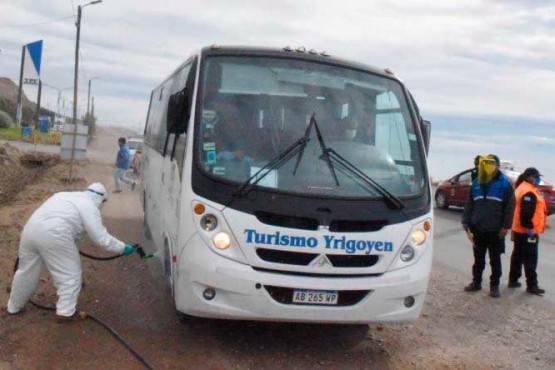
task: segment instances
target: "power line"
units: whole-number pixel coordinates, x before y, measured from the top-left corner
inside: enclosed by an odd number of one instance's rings
[[[60,18],[35,23],[23,24],[16,24],[0,25],[0,28],[15,28],[32,27],[34,26],[48,24],[57,22],[73,18],[73,16],[68,16]]]

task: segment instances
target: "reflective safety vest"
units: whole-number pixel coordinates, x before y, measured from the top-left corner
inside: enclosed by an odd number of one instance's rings
[[[526,193],[531,193],[536,196],[537,200],[534,214],[532,218],[532,223],[536,234],[540,234],[545,231],[547,215],[547,210],[545,201],[537,188],[533,185],[526,181],[523,181],[518,187],[515,192],[516,203],[512,229],[515,232],[523,234],[527,233],[527,228],[522,226],[520,218],[521,216],[521,211],[522,199]]]

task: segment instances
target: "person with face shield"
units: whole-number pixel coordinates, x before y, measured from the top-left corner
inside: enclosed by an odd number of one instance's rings
[[[545,201],[537,188],[540,183],[540,172],[535,168],[527,168],[519,177],[515,184],[515,188],[516,204],[512,229],[513,233],[514,247],[511,257],[511,261],[508,288],[518,288],[522,284],[518,281],[522,274],[522,266],[524,266],[527,286],[526,292],[537,295],[543,295],[546,291],[538,286],[538,282],[536,270],[538,259],[538,251],[539,235],[545,231],[547,216],[547,210]]]
[[[43,267],[47,268],[51,274],[57,291],[56,318],[57,322],[72,321],[86,318],[86,314],[75,310],[82,283],[82,272],[80,256],[76,241],[86,232],[92,241],[110,252],[126,255],[130,255],[136,248],[119,240],[108,233],[102,222],[100,208],[107,199],[105,187],[99,183],[93,183],[84,191],[56,193],[44,202],[31,216],[23,228],[18,255],[19,263],[13,279],[7,310],[11,315],[20,313],[36,289]]]
[[[463,289],[468,292],[472,292],[481,290],[482,275],[485,268],[485,262],[486,252],[489,256],[491,269],[490,284],[490,296],[495,298],[500,296],[499,286],[502,273],[501,256],[504,250],[504,240],[508,231],[512,226],[515,203],[514,191],[509,179],[499,171],[499,158],[494,155],[480,157],[477,177],[473,180],[469,196],[466,202],[462,218],[462,225],[469,239],[473,246],[474,262],[472,269],[473,281]]]

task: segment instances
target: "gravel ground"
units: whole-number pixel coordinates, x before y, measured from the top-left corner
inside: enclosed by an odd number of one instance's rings
[[[426,303],[421,318],[413,324],[339,325],[319,325],[241,322],[195,319],[182,322],[173,309],[171,298],[161,283],[160,265],[156,259],[140,260],[136,255],[109,262],[83,261],[84,283],[79,305],[109,323],[117,330],[158,369],[206,368],[211,369],[305,369],[320,368],[343,369],[427,369],[434,368],[485,369],[555,369],[555,308],[540,297],[528,295],[521,289],[511,291],[504,288],[500,299],[489,298],[487,289],[476,293],[466,293],[461,290],[469,277],[445,266],[435,263]],[[3,308],[0,312],[0,369],[121,369],[139,369],[143,367],[109,333],[91,321],[61,325],[54,323],[50,313],[29,306],[26,312],[15,317],[8,317]],[[41,182],[28,187],[9,204],[0,209],[0,289],[4,293],[11,283],[13,263],[17,252],[19,232],[32,211],[49,195],[63,187],[51,176]],[[113,194],[103,210],[106,225],[113,234],[126,241],[142,241],[142,215],[137,193],[125,192],[120,194]],[[101,180],[111,186],[111,167],[105,162],[92,161],[81,171],[87,182]],[[45,271],[35,299],[51,304],[56,300],[50,276]],[[83,242],[83,248],[100,255],[101,251]],[[1,293],[0,306],[5,307],[8,294]]]

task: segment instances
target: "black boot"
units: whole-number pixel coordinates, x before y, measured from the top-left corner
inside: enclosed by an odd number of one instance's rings
[[[464,291],[468,292],[472,292],[479,291],[481,290],[481,286],[479,283],[473,282],[468,285],[464,287]]]
[[[494,298],[496,298],[500,297],[500,293],[499,286],[491,286],[490,289],[490,293],[489,295]]]
[[[545,294],[545,290],[540,288],[537,286],[531,286],[533,287],[528,287],[526,290],[528,293],[537,295],[541,295]]]
[[[509,281],[508,286],[508,288],[518,288],[522,286],[522,284],[520,282],[516,281]]]

